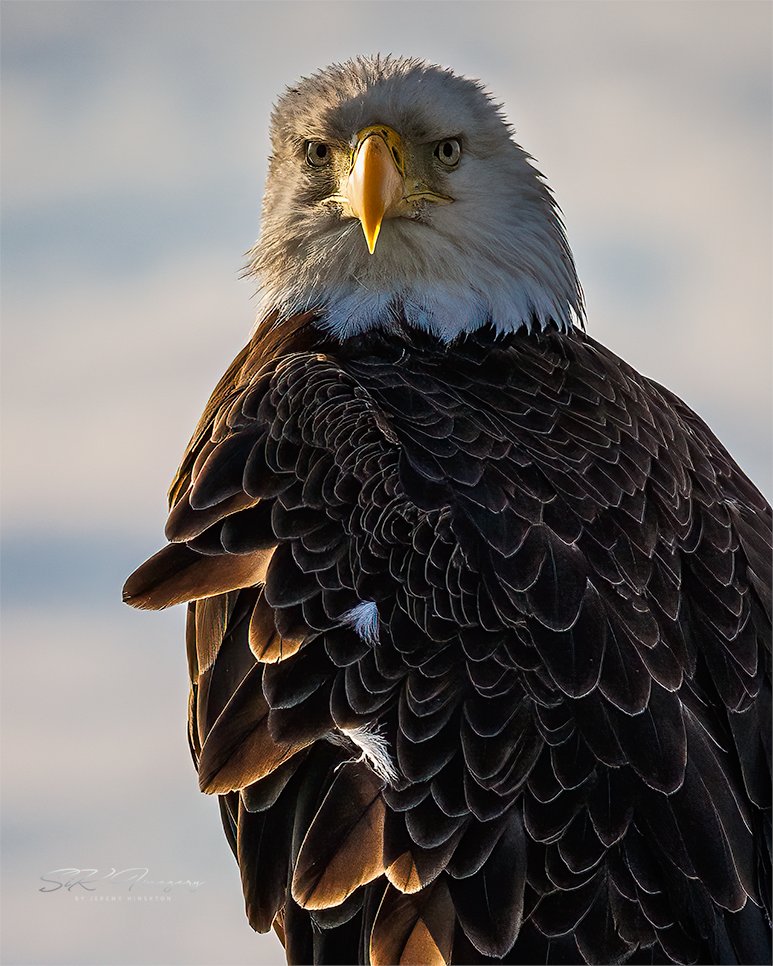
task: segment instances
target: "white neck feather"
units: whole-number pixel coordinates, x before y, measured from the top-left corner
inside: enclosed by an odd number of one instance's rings
[[[446,343],[488,324],[502,334],[520,329],[544,328],[552,323],[565,332],[584,316],[582,298],[571,263],[561,263],[550,272],[543,262],[542,273],[514,269],[489,252],[455,249],[439,259],[436,273],[415,272],[416,264],[410,257],[402,264],[383,251],[391,241],[382,230],[381,252],[340,259],[342,265],[357,266],[357,271],[335,270],[308,272],[301,267],[282,278],[268,279],[262,288],[258,320],[277,309],[282,318],[314,309],[319,310],[321,324],[337,338],[344,339],[373,328],[388,328],[402,324],[432,333]],[[365,247],[358,224],[351,224],[349,242]],[[382,272],[364,260],[381,257],[386,264]]]
[[[432,212],[431,224],[397,219],[384,223],[375,254],[368,253],[359,223],[352,220],[335,225],[322,234],[310,232],[303,250],[284,263],[283,272],[258,270],[262,283],[259,319],[277,309],[283,318],[314,309],[320,312],[321,323],[341,340],[374,327],[390,328],[399,322],[432,333],[447,343],[488,323],[500,333],[552,324],[565,331],[584,319],[582,293],[557,213],[542,204],[531,218],[516,207],[510,218],[500,212],[498,222],[471,216],[461,202]]]

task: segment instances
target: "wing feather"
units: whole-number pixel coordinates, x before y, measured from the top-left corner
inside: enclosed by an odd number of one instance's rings
[[[307,909],[324,909],[338,905],[350,896],[354,890],[380,876],[384,871],[382,852],[385,807],[381,794],[382,784],[366,766],[349,763],[341,767],[303,840],[293,873],[292,894],[300,906]]]
[[[440,880],[410,896],[388,885],[378,910],[369,943],[369,960],[372,966],[409,966],[419,963],[429,966],[445,966],[451,962],[454,936],[454,907],[446,883]]]
[[[189,736],[203,791],[219,794],[224,828],[240,865],[248,917],[256,929],[276,929],[291,961],[379,963],[505,961],[621,962],[635,955],[663,962],[740,961],[766,946],[770,885],[770,509],[707,428],[683,403],[580,333],[494,337],[485,330],[449,346],[405,332],[335,343],[304,318],[267,321],[215,390],[172,486],[167,546],[129,578],[124,595],[132,605],[154,609],[189,600],[186,640],[191,680]]]

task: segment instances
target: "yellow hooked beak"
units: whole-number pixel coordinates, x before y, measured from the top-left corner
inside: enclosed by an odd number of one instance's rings
[[[401,138],[395,131],[384,125],[373,125],[358,132],[352,158],[352,164],[346,186],[345,194],[354,215],[360,220],[370,254],[374,253],[376,244],[384,218],[397,209],[405,194],[404,150]]]

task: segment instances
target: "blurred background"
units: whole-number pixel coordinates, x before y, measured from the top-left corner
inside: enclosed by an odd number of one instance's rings
[[[237,869],[221,832],[216,802],[199,795],[184,736],[187,690],[182,611],[155,615],[133,612],[119,603],[122,580],[162,540],[166,487],[211,388],[248,336],[255,309],[253,281],[239,279],[244,254],[257,235],[271,102],[286,83],[333,61],[378,51],[422,56],[484,80],[506,106],[519,140],[539,162],[563,208],[588,303],[589,332],[648,375],[679,393],[704,417],[759,486],[770,495],[771,5],[760,2],[235,3],[15,2],[2,3],[3,781],[3,962],[9,964],[275,964],[283,958],[276,938],[255,936],[244,921]],[[99,870],[93,893],[77,883],[84,873],[49,875],[58,869]],[[129,890],[130,868],[147,869],[144,882]]]

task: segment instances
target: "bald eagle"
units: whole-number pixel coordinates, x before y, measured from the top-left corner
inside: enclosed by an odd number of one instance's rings
[[[290,963],[762,963],[770,960],[771,512],[764,499],[701,419],[675,395],[633,369],[585,334],[582,292],[554,197],[487,92],[476,82],[420,61],[378,56],[335,65],[303,80],[280,98],[272,117],[272,151],[259,241],[249,260],[263,287],[259,326],[214,390],[170,490],[167,545],[129,577],[123,595],[132,606],[155,609],[186,602],[190,745],[203,792],[218,796],[225,833],[239,863],[248,920],[256,931],[276,930]]]

